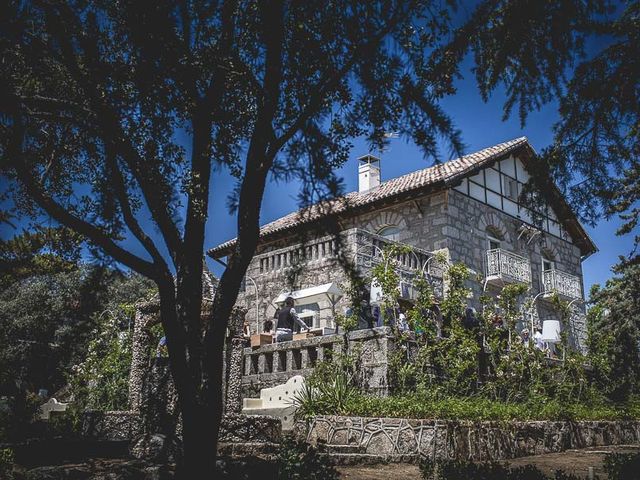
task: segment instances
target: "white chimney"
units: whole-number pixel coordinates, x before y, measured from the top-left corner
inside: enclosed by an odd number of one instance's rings
[[[381,181],[380,168],[380,159],[370,154],[368,154],[358,158],[359,166],[359,192],[367,191],[380,185]]]

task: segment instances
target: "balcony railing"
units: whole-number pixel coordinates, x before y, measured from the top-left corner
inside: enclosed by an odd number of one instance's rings
[[[360,229],[352,229],[350,233],[351,242],[355,245],[355,262],[362,275],[366,276],[374,266],[390,259],[384,257],[385,249],[390,246],[409,247],[407,252],[397,254],[392,259],[392,264],[400,278],[401,282],[404,287],[402,296],[406,299],[415,299],[417,292],[414,287],[415,280],[420,272],[428,277],[437,297],[443,295],[443,278],[446,264],[441,262],[434,253],[405,243],[397,242],[376,234]]]
[[[507,283],[520,283],[531,284],[531,269],[529,260],[526,258],[499,248],[486,251],[486,276],[488,281],[497,280]]]
[[[578,299],[582,298],[581,281],[579,277],[554,269],[542,271],[542,281],[545,292],[556,292],[561,296],[571,299]]]
[[[442,277],[444,266],[439,264],[435,257],[434,253],[420,248],[403,243],[394,241],[379,235],[368,232],[364,230],[355,229],[356,258],[356,262],[359,267],[370,268],[383,261],[383,253],[386,247],[393,245],[409,247],[410,251],[406,253],[401,253],[394,257],[394,266],[403,273],[409,273],[413,274],[417,271],[421,271],[435,277]]]

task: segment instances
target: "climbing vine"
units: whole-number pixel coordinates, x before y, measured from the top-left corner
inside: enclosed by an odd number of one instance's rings
[[[393,325],[397,325],[396,310],[400,296],[400,292],[398,287],[400,283],[400,276],[398,272],[399,263],[398,258],[403,255],[411,254],[411,248],[407,246],[392,244],[386,246],[382,252],[382,261],[374,266],[371,271],[372,285],[376,285],[380,287],[382,294],[382,298],[380,304],[381,313],[383,317],[385,325],[390,325],[393,318]]]

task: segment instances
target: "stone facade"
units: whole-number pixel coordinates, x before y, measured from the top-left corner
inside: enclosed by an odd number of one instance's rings
[[[484,276],[486,265],[486,253],[488,248],[487,229],[493,230],[502,237],[501,247],[528,259],[531,267],[531,285],[530,296],[534,297],[542,292],[542,261],[543,255],[554,260],[556,268],[579,277],[582,286],[582,276],[581,257],[579,248],[571,242],[552,235],[538,236],[531,240],[525,235],[520,235],[518,229],[523,225],[522,221],[455,190],[450,190],[447,199],[447,223],[442,229],[442,236],[447,239],[446,246],[449,250],[452,262],[462,262],[474,271]],[[570,344],[575,348],[583,349],[586,336],[584,312],[584,303],[572,305],[573,313],[568,330]],[[536,321],[543,319],[560,319],[559,315],[543,296],[536,304],[533,314]],[[469,283],[474,293],[473,306],[478,306],[477,300],[482,293],[483,283],[474,281]],[[500,292],[499,286],[487,285],[487,292],[495,296]]]
[[[325,235],[302,242],[295,240],[281,241],[259,247],[247,271],[247,276],[255,282],[258,290],[256,310],[256,290],[251,282],[246,282],[246,290],[239,294],[237,304],[247,307],[247,318],[252,332],[262,328],[262,321],[273,316],[277,307],[272,301],[282,292],[298,290],[331,282],[344,286],[349,278],[336,254],[338,244],[333,235]],[[359,273],[365,277],[371,265],[364,257],[372,256],[372,245],[383,242],[385,238],[374,235],[386,227],[396,225],[400,227],[398,242],[410,245],[423,257],[446,247],[446,239],[440,233],[447,220],[446,193],[439,193],[415,201],[397,205],[375,212],[371,212],[345,220],[341,225],[341,246],[345,249],[344,257],[351,261],[360,258]],[[314,326],[334,326],[333,319],[335,313],[341,313],[348,305],[348,299],[344,297],[333,309],[327,302],[320,305],[320,323]],[[256,311],[259,316],[256,323]]]
[[[357,448],[360,453],[385,457],[404,456],[491,461],[503,460],[526,456],[559,452],[569,449],[592,447],[607,445],[633,444],[640,441],[640,421],[583,421],[577,422],[553,421],[505,422],[471,422],[447,420],[429,420],[390,418],[372,418],[329,416],[320,416],[313,419],[308,425],[301,422],[296,425],[296,432],[299,437],[314,445],[320,444],[333,447]]]
[[[581,250],[565,232],[560,236],[541,231],[533,235],[524,228],[528,222],[452,188],[438,192],[391,204],[373,211],[351,215],[341,221],[343,244],[348,259],[357,257],[356,237],[353,233],[354,229],[373,236],[391,225],[399,230],[394,240],[424,252],[445,251],[451,262],[463,262],[477,274],[469,285],[475,293],[470,305],[478,307],[477,300],[483,290],[493,295],[499,295],[502,284],[485,283],[489,231],[500,238],[500,248],[529,260],[530,284],[529,299],[542,292],[542,258],[553,260],[555,269],[570,275],[575,281],[578,294],[573,300],[571,318],[563,328],[567,330],[570,344],[577,349],[584,349],[585,326],[582,284]],[[348,279],[337,259],[332,253],[335,243],[330,236],[308,239],[303,243],[299,242],[300,235],[307,233],[303,227],[288,237],[260,245],[247,271],[247,275],[252,281],[238,297],[238,304],[246,306],[252,331],[261,330],[263,320],[273,317],[276,307],[272,302],[282,292],[297,290],[331,282],[344,285]],[[524,315],[521,327],[539,325],[541,320],[561,320],[547,297],[540,295],[531,311]],[[347,308],[348,300],[344,298],[332,309],[320,304],[320,326],[333,326],[332,317]],[[366,275],[369,271],[361,268],[359,273]]]

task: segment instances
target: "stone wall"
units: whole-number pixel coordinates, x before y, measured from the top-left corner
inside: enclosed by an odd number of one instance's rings
[[[448,217],[447,225],[443,229],[443,235],[449,239],[448,243],[451,259],[455,262],[462,262],[476,272],[484,276],[485,262],[485,253],[488,248],[486,229],[490,227],[501,232],[503,248],[529,259],[531,265],[532,279],[530,296],[534,296],[541,292],[542,254],[553,257],[557,269],[582,278],[581,258],[579,248],[570,242],[549,234],[535,237],[530,243],[525,235],[519,238],[518,229],[523,222],[499,210],[454,190],[450,190],[447,201]],[[574,347],[583,349],[586,336],[584,303],[573,304],[573,313],[569,327],[569,342]],[[533,315],[538,319],[560,319],[558,312],[553,309],[552,305],[540,297]],[[482,292],[483,283],[474,281],[469,283],[474,293],[473,303],[478,306],[478,299]],[[495,295],[499,294],[499,289],[489,286],[487,290],[489,294]]]
[[[631,444],[640,442],[640,421],[587,421],[575,422],[557,421],[505,422],[470,422],[446,420],[425,420],[415,419],[318,416],[307,425],[301,422],[296,425],[296,434],[313,445],[324,444],[335,447],[358,448],[361,453],[384,456],[425,456],[431,458],[467,459],[474,461],[497,461],[525,456],[559,452],[569,449],[621,444]]]
[[[399,227],[399,242],[429,251],[447,249],[453,262],[463,262],[480,276],[484,277],[486,251],[488,247],[486,228],[490,227],[501,233],[503,248],[529,259],[532,273],[531,296],[535,296],[541,289],[542,253],[553,259],[557,269],[582,278],[581,256],[579,248],[570,241],[548,234],[536,236],[531,241],[524,235],[519,238],[519,228],[524,222],[491,206],[478,201],[452,189],[358,215],[344,220],[340,225],[343,230],[358,228],[375,234],[386,226],[394,225]],[[300,289],[331,282],[344,283],[348,280],[337,260],[329,254],[332,236],[307,240],[306,244],[312,253],[318,251],[316,245],[326,245],[325,254],[320,250],[297,268],[292,268],[282,257],[291,254],[298,241],[291,237],[261,246],[249,267],[247,275],[255,281],[258,288],[258,307],[256,310],[256,292],[251,282],[247,282],[247,290],[239,295],[238,304],[246,306],[252,331],[262,328],[262,322],[274,314],[276,307],[272,302],[281,292]],[[585,339],[584,304],[575,303],[569,327],[569,342],[575,347],[583,349]],[[541,297],[533,313],[535,319],[558,319],[558,313]],[[333,311],[321,304],[321,326],[332,325]],[[475,295],[472,304],[476,305],[483,288],[483,281],[474,281],[469,283]],[[335,311],[340,314],[347,303],[346,297],[336,306]],[[500,289],[489,286],[488,292],[496,296]],[[348,239],[344,244],[351,249]]]
[[[303,244],[293,236],[286,239],[260,246],[247,270],[247,275],[255,282],[258,289],[258,328],[262,329],[262,322],[267,318],[272,318],[277,307],[271,302],[282,292],[296,290],[331,282],[339,284],[347,282],[348,277],[335,257],[331,253],[335,246],[331,234],[309,239]],[[447,239],[442,234],[442,228],[446,223],[447,208],[446,191],[440,193],[380,209],[346,219],[340,225],[341,230],[361,229],[374,234],[387,226],[396,225],[401,229],[399,241],[427,251],[434,251],[447,247]],[[256,291],[251,281],[246,281],[246,288],[238,297],[237,304],[247,308],[247,319],[253,333],[256,329]],[[303,246],[311,252],[310,258],[299,268],[292,267],[297,248]],[[335,313],[326,305],[320,305],[321,326],[333,326],[332,319]],[[344,246],[350,251],[346,256],[350,259],[355,252],[353,243],[354,238],[345,238]],[[335,312],[341,313],[347,305],[346,297],[335,307]]]
[[[82,437],[95,440],[108,441],[119,441],[130,440],[141,434],[143,429],[142,419],[139,413],[130,411],[88,411],[83,413],[80,432]]]

